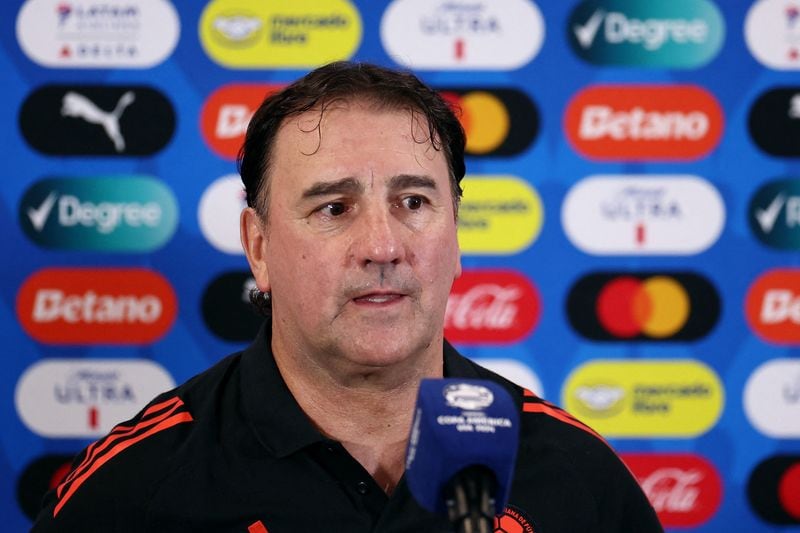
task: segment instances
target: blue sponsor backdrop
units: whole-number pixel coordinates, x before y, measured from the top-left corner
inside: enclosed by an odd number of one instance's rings
[[[755,60],[745,44],[744,21],[751,2],[741,0],[718,2],[726,26],[721,51],[706,65],[685,71],[646,67],[603,67],[583,61],[572,51],[566,32],[575,3],[550,0],[538,2],[547,29],[541,50],[533,60],[514,71],[458,70],[420,72],[423,79],[437,87],[511,87],[525,92],[539,108],[540,132],[529,149],[515,156],[469,158],[469,174],[512,174],[527,180],[537,189],[544,203],[544,227],[531,247],[511,256],[465,256],[465,268],[514,268],[529,277],[540,291],[543,311],[538,327],[523,341],[506,346],[462,346],[470,356],[516,358],[530,366],[541,379],[546,397],[560,403],[562,385],[572,369],[593,358],[699,359],[715,370],[725,385],[725,407],[719,422],[703,436],[689,439],[613,439],[617,450],[635,452],[690,452],[702,455],[715,465],[724,480],[723,502],[717,513],[696,531],[800,531],[800,527],[769,526],[756,515],[747,500],[747,481],[754,467],[768,456],[800,452],[800,439],[772,439],[759,433],[747,420],[741,398],[747,379],[760,364],[771,359],[800,356],[798,346],[769,344],[754,334],[746,322],[743,307],[749,284],[772,267],[800,267],[799,252],[766,247],[753,234],[747,217],[751,198],[767,180],[800,176],[800,162],[797,158],[768,156],[753,143],[748,132],[748,111],[761,94],[777,86],[800,86],[798,71],[772,71]],[[204,190],[216,179],[234,171],[234,164],[215,155],[202,140],[199,116],[206,97],[224,84],[234,82],[289,82],[305,72],[298,70],[232,70],[221,67],[208,58],[198,38],[198,24],[205,2],[177,2],[181,28],[178,45],[166,61],[150,69],[49,69],[35,64],[22,52],[14,33],[20,2],[0,2],[0,148],[3,154],[0,184],[0,219],[4,258],[0,267],[0,336],[3,346],[0,362],[0,511],[4,531],[24,531],[30,523],[16,500],[17,481],[28,464],[45,454],[75,453],[90,440],[40,438],[23,424],[14,404],[14,391],[21,374],[32,364],[46,358],[145,358],[158,362],[180,383],[241,346],[216,337],[205,325],[200,307],[206,286],[223,272],[246,268],[245,258],[216,251],[205,239],[198,224],[197,207]],[[559,221],[562,202],[571,185],[592,174],[693,174],[713,182],[724,200],[727,216],[721,238],[705,252],[690,256],[590,256],[579,251],[569,241]],[[35,341],[20,327],[15,308],[16,293],[29,274],[48,266],[139,266],[157,270],[171,282],[179,299],[179,317],[163,339],[151,345],[130,347],[45,345]],[[691,83],[704,87],[719,100],[726,119],[721,143],[708,156],[692,162],[594,162],[579,155],[566,140],[561,121],[570,98],[590,83]],[[172,189],[180,209],[177,230],[163,248],[147,254],[83,252],[41,248],[28,239],[19,224],[18,206],[27,189],[43,178],[57,176],[89,177],[112,175],[143,175],[156,177]],[[19,129],[19,111],[30,94],[44,84],[146,84],[163,93],[175,108],[175,135],[162,151],[145,157],[47,156],[28,146]],[[719,292],[722,310],[718,324],[705,338],[689,342],[598,342],[586,340],[573,331],[566,316],[566,299],[574,282],[596,270],[695,271],[709,279]],[[354,59],[395,65],[382,46],[379,29],[384,3],[358,1],[364,35]],[[788,21],[775,20],[776,29]]]

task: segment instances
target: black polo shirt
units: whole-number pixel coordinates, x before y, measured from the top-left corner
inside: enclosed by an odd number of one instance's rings
[[[311,424],[284,383],[270,350],[270,328],[264,328],[250,347],[227,358],[177,388],[154,399],[143,411],[79,454],[68,477],[56,490],[49,492],[33,531],[118,532],[189,532],[212,531],[246,533],[353,532],[447,532],[445,521],[417,506],[403,479],[389,498],[365,470],[338,442],[325,438]],[[509,389],[521,409],[521,439],[510,503],[497,525],[497,531],[528,533],[611,532],[647,533],[661,531],[656,516],[633,477],[603,440],[562,411],[459,355],[447,342],[444,347],[444,376],[494,380]]]

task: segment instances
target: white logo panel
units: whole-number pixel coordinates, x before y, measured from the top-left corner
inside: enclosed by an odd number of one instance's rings
[[[230,174],[217,179],[206,189],[201,198],[198,209],[198,219],[201,230],[207,241],[217,250],[230,254],[244,254],[240,241],[239,222],[240,213],[246,206],[246,197],[240,177],[234,174]]]
[[[539,397],[544,399],[544,390],[541,382],[539,378],[529,366],[515,359],[497,358],[470,358],[477,364],[529,390]]]
[[[800,359],[776,359],[767,362],[758,367],[749,378],[745,386],[744,395],[744,408],[750,423],[761,432],[769,437],[795,439],[800,438]]]
[[[780,70],[800,70],[800,15],[798,3],[784,0],[759,0],[752,5],[746,17],[745,24],[745,36],[747,45],[754,57],[765,66]]]

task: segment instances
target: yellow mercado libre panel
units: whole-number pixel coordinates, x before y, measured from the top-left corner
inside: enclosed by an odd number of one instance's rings
[[[520,252],[529,247],[539,235],[544,219],[543,206],[540,196],[532,185],[517,177],[508,175],[468,175],[462,180],[463,196],[459,210],[458,237],[462,253],[467,254],[485,254],[508,255]]]
[[[724,388],[717,374],[702,362],[690,359],[630,361],[600,359],[587,362],[576,369],[569,375],[562,389],[562,404],[567,410],[606,437],[637,438],[659,437],[664,438],[687,438],[696,437],[710,430],[718,421],[724,406]]]
[[[210,58],[224,67],[246,69],[275,68],[312,68],[332,61],[348,59],[354,55],[361,41],[363,31],[361,17],[356,7],[348,0],[272,0],[268,2],[254,2],[250,0],[213,0],[205,8],[199,21],[199,33],[202,46]]]

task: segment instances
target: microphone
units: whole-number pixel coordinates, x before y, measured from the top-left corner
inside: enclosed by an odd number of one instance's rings
[[[518,409],[507,391],[493,381],[449,378],[445,379],[425,379],[421,381],[406,457],[406,479],[411,493],[422,507],[432,512],[447,516],[454,530],[459,533],[492,533],[494,516],[503,510],[508,500],[519,437],[519,420]]]

